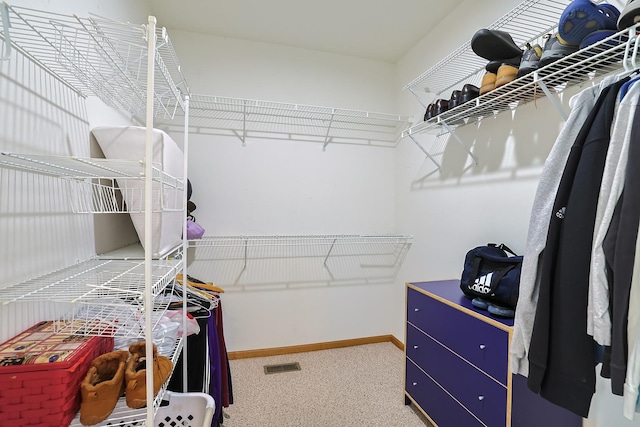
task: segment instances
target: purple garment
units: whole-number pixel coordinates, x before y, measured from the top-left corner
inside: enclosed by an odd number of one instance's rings
[[[222,409],[222,398],[220,354],[218,336],[215,321],[215,316],[212,314],[208,319],[208,325],[207,329],[208,333],[208,341],[210,368],[210,377],[209,394],[215,399],[215,411],[211,426],[218,426]]]

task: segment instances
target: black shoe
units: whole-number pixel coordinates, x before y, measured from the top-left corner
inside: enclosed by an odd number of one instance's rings
[[[450,109],[452,109],[456,107],[461,104],[461,100],[462,92],[461,90],[453,90],[451,96],[449,100],[448,107]]]
[[[522,61],[523,53],[519,52],[521,53],[510,59],[492,60],[486,65],[485,70],[488,72],[497,74],[499,68],[503,65],[510,65],[515,67],[519,67]]]
[[[510,35],[506,31],[497,30],[481,29],[476,32],[472,38],[471,43],[472,50],[479,56],[491,61],[498,60],[502,61],[506,58],[512,58],[522,54],[521,50],[515,43]]]
[[[448,100],[439,99],[435,102],[434,111],[434,116],[437,116],[445,112],[449,109],[449,105]]]
[[[469,101],[478,97],[479,95],[479,89],[478,87],[471,84],[465,84],[462,89],[461,92],[461,104],[465,103]]]
[[[427,106],[426,111],[424,117],[424,121],[426,121],[432,118],[433,116],[434,104],[432,103]]]

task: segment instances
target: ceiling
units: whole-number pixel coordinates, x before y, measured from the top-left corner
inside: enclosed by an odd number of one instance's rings
[[[284,45],[386,61],[395,63],[447,15],[464,0],[182,0],[148,0],[149,7],[158,20],[158,24],[166,28],[206,33],[221,36]]]

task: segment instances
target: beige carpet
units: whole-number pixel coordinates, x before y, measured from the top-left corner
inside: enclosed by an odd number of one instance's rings
[[[225,409],[224,427],[317,427],[346,426],[422,427],[429,425],[425,417],[412,406],[405,406],[403,393],[404,353],[391,343],[380,343],[337,349],[270,357],[233,360],[231,364],[234,398],[234,404]],[[264,365],[286,363],[299,362],[302,370],[265,375]]]

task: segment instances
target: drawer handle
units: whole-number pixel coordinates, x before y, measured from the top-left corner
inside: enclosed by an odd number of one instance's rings
[[[478,395],[478,400],[481,401],[483,401],[485,397],[481,395],[479,397]]]
[[[413,386],[417,386],[419,384],[417,382],[413,382],[412,384]]]
[[[414,312],[419,312],[419,308],[414,308]]]
[[[487,347],[483,344],[480,344],[479,347],[482,351],[483,350]]]
[[[414,349],[418,349],[420,347],[418,345],[414,345],[413,347]]]

